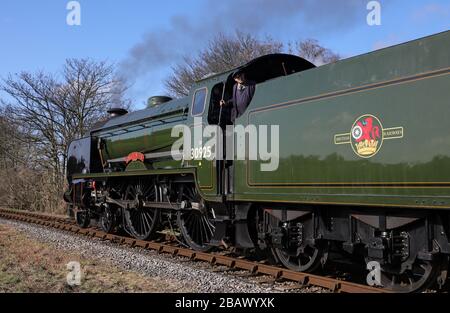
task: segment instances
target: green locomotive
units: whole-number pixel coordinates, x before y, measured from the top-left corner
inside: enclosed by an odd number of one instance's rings
[[[91,219],[97,219],[104,230],[111,233],[120,227],[136,238],[146,240],[162,229],[178,230],[184,243],[195,249],[204,251],[224,243],[249,251],[268,251],[287,268],[302,271],[313,271],[335,257],[380,265],[380,285],[393,290],[410,292],[420,290],[436,282],[442,285],[446,281],[450,249],[450,136],[448,129],[450,115],[450,30],[443,33],[318,67],[301,58],[282,54],[264,56],[236,69],[205,78],[194,85],[188,97],[175,100],[162,97],[152,98],[147,109],[131,113],[118,109],[112,110],[110,119],[94,127],[89,137],[74,141],[70,146],[67,170],[70,188],[64,196],[80,225],[88,226]],[[249,145],[242,147],[236,141],[220,140],[214,149],[216,158],[209,158],[208,136],[195,130],[214,125],[222,130],[230,125],[229,112],[220,108],[219,101],[231,97],[234,83],[232,77],[236,72],[243,72],[256,83],[256,92],[248,108],[233,124],[244,129],[247,143],[259,139],[251,138],[250,129],[275,126],[280,137],[270,143],[270,148],[279,152],[271,170],[262,170],[269,162],[264,153],[252,157]],[[178,139],[172,132],[178,124],[191,130],[192,151],[183,145],[178,159],[172,148]],[[222,155],[233,156],[223,160]],[[193,158],[185,157],[192,152]]]

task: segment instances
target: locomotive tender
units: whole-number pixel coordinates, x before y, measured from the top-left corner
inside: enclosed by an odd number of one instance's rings
[[[299,57],[281,54],[263,56],[237,69],[205,78],[195,83],[188,97],[175,100],[162,97],[152,97],[148,108],[127,114],[125,110],[113,109],[111,118],[93,128],[89,136],[72,142],[69,149],[67,171],[69,186],[65,198],[79,225],[86,227],[95,218],[106,232],[113,232],[120,228],[139,239],[148,239],[163,229],[177,230],[183,242],[194,249],[204,251],[224,243],[246,251],[266,251],[289,269],[311,272],[336,256],[364,264],[375,261],[380,265],[382,287],[408,292],[420,290],[436,282],[442,285],[446,280],[450,248],[450,45],[450,30],[439,34],[318,67]],[[257,84],[255,94],[245,113],[234,121],[236,125],[279,125],[279,163],[276,171],[260,171],[261,160],[175,160],[170,153],[176,138],[170,136],[174,125],[184,124],[193,129],[207,125],[218,125],[223,128],[230,123],[228,110],[220,111],[219,100],[231,98],[234,73],[242,71]],[[230,148],[224,140],[224,151]],[[202,120],[195,125],[194,118]]]

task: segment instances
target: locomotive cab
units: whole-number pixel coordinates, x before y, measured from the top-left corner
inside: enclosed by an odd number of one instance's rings
[[[197,125],[193,128],[200,127],[199,123],[195,122],[195,118],[202,118],[202,125],[219,125],[223,130],[228,125],[232,125],[232,105],[220,105],[221,100],[228,102],[233,96],[234,78],[236,74],[244,73],[247,80],[254,82],[256,86],[253,98],[258,94],[258,86],[268,81],[298,73],[315,67],[315,65],[304,59],[293,55],[283,54],[271,54],[257,58],[242,66],[221,74],[206,77],[195,84],[190,93],[191,104],[189,117],[191,125]],[[221,196],[233,195],[234,183],[233,177],[234,169],[232,160],[223,161],[220,157],[215,161],[203,159],[204,160],[189,163],[197,167],[197,176],[200,183],[200,189],[208,196]],[[203,151],[207,151],[208,147],[199,144],[193,136],[191,142],[195,142],[192,151],[194,155],[203,155]],[[224,136],[221,148],[225,156],[229,148]],[[243,120],[237,117],[235,124],[241,124]],[[206,144],[208,140],[205,136],[202,144]],[[250,102],[246,110],[251,107],[253,102]],[[221,135],[226,136],[224,130]],[[240,113],[245,116],[245,111]]]
[[[229,72],[222,82],[215,84],[212,88],[210,106],[208,117],[209,124],[219,124],[223,127],[224,125],[231,124],[230,117],[231,111],[229,107],[222,109],[222,113],[220,113],[220,100],[229,101],[232,97],[233,91],[233,87],[235,83],[233,77],[239,73],[244,73],[248,81],[253,81],[257,85],[270,80],[285,76],[287,76],[316,67],[312,63],[300,57],[286,54],[268,54],[253,60],[248,63]]]

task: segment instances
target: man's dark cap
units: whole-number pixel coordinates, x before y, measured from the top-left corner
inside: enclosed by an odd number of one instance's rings
[[[232,77],[234,79],[237,77],[242,75],[243,74],[245,73],[241,71],[238,71],[234,73]]]

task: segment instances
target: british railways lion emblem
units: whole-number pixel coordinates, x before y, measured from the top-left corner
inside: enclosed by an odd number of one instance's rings
[[[381,148],[384,140],[391,139],[396,139],[403,138],[403,127],[388,128],[384,129],[380,120],[376,116],[369,114],[365,114],[357,119],[354,123],[349,133],[343,134],[338,134],[334,136],[334,143],[338,145],[343,144],[351,144],[353,151],[359,156],[363,158],[369,158],[375,156]]]

